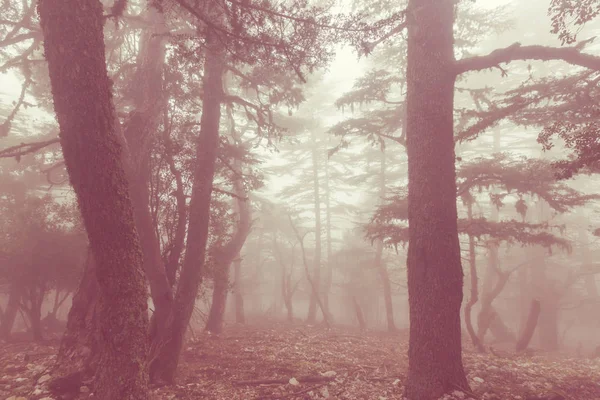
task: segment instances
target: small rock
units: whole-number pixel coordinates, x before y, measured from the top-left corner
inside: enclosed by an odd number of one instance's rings
[[[39,378],[37,383],[40,384],[41,384],[50,380],[51,378],[52,377],[48,374],[45,374]]]

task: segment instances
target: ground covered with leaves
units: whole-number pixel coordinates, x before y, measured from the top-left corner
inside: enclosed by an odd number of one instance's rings
[[[407,333],[390,334],[278,324],[274,323],[267,328],[249,327],[230,327],[221,335],[199,334],[186,345],[177,386],[152,387],[153,399],[249,399],[372,399],[377,400],[402,399],[402,386],[407,370]],[[553,355],[516,355],[508,352],[480,354],[465,348],[464,361],[472,391],[464,394],[458,390],[446,399],[495,399],[600,400],[600,359],[595,360]],[[46,390],[59,341],[54,340],[43,345],[28,342],[14,343],[0,342],[0,400],[48,400],[55,399]],[[83,399],[89,397],[89,388],[83,386],[78,398]]]

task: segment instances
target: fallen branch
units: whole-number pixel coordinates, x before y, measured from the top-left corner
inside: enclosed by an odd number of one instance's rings
[[[277,378],[273,379],[267,379],[249,380],[245,380],[234,382],[235,385],[244,385],[281,384],[288,384],[291,378]],[[328,382],[333,381],[336,377],[330,377],[319,375],[311,375],[295,378],[299,383],[311,383]]]

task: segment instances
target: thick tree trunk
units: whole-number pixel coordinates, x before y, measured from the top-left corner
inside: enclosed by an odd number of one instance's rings
[[[16,283],[12,283],[10,287],[9,297],[5,312],[0,327],[0,337],[5,339],[9,339],[13,328],[16,317],[18,312],[22,294],[22,287]]]
[[[75,0],[41,0],[38,7],[44,39],[44,48],[47,61],[55,109],[60,128],[60,136],[63,153],[71,183],[75,191],[96,264],[96,274],[100,295],[98,305],[99,317],[100,357],[95,378],[95,397],[101,400],[124,399],[147,399],[147,334],[148,326],[147,299],[148,295],[142,266],[143,260],[133,216],[133,208],[128,194],[129,188],[122,161],[122,147],[118,138],[115,113],[112,102],[111,83],[107,74],[103,34],[103,7],[100,1],[94,0],[83,2]]]
[[[192,192],[189,208],[189,225],[185,253],[177,292],[174,301],[172,320],[168,339],[151,366],[151,378],[174,382],[185,335],[195,304],[196,298],[201,281],[205,259],[210,215],[210,207],[216,159],[219,143],[219,132],[221,112],[221,103],[223,96],[223,81],[224,63],[221,45],[209,32],[207,36],[207,46],[203,82],[203,104],[200,135],[196,144],[196,163],[193,175]]]
[[[408,203],[409,213],[409,245],[407,262],[410,318],[409,366],[405,395],[409,400],[433,400],[458,388],[469,390],[461,355],[461,328],[460,315],[463,279],[457,224],[455,157],[453,132],[454,70],[453,40],[454,0],[408,0],[407,111],[407,143],[409,187]]]

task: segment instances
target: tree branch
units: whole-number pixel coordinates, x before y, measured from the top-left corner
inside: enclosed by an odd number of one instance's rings
[[[19,145],[13,146],[0,150],[0,158],[7,158],[12,157],[19,158],[24,155],[35,152],[53,144],[59,143],[59,138],[39,142],[27,143],[22,143]]]
[[[455,73],[458,75],[471,71],[478,71],[490,68],[497,67],[502,63],[509,63],[512,61],[539,60],[543,61],[558,60],[562,60],[570,64],[584,67],[595,70],[600,70],[600,57],[590,55],[583,53],[576,47],[550,47],[537,45],[529,46],[522,46],[517,42],[505,48],[495,50],[487,55],[472,57],[456,61],[455,66]]]

